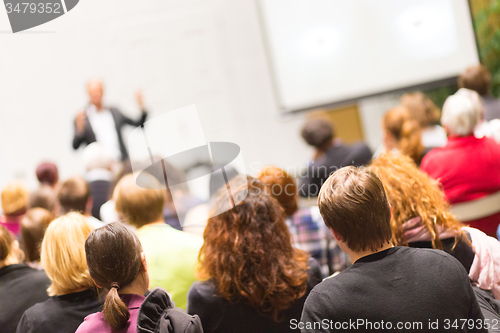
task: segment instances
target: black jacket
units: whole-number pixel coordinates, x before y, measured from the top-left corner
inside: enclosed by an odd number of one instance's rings
[[[174,304],[167,292],[161,288],[154,288],[147,296],[140,307],[137,322],[137,333],[203,333],[203,329],[199,317],[195,315],[193,316],[187,314],[180,309],[174,307]]]
[[[302,175],[302,182],[299,191],[299,195],[303,197],[318,196],[320,188],[330,174],[345,166],[354,166],[359,167],[369,163],[372,157],[372,153],[369,147],[364,142],[360,142],[349,145],[342,144],[331,147],[322,157],[317,159],[308,167],[306,175]]]
[[[123,126],[128,124],[129,125],[137,127],[143,125],[147,117],[147,113],[144,109],[141,117],[137,122],[123,115],[117,108],[111,107],[109,109],[113,117],[120,147],[122,157],[122,161],[128,159],[128,153],[126,148],[124,142],[121,131]],[[87,145],[96,141],[95,133],[93,131],[88,116],[85,121],[85,127],[84,132],[80,135],[77,134],[76,129],[76,121],[75,124],[75,132],[73,140],[73,147],[75,150],[79,148],[82,143],[84,143]]]
[[[29,308],[38,302],[42,302],[48,299],[47,289],[51,283],[44,271],[40,271],[32,268],[24,264],[16,264],[3,267],[0,270],[0,331],[4,333],[12,333],[16,332],[16,328],[24,312]]]

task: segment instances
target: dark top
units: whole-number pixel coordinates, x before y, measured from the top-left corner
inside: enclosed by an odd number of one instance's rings
[[[354,166],[358,167],[369,163],[372,157],[372,153],[369,147],[364,142],[360,142],[349,145],[339,144],[331,147],[324,155],[316,160],[308,167],[307,174],[302,177],[302,183],[298,194],[303,197],[317,196],[322,185],[326,180],[330,174],[345,166]]]
[[[146,120],[147,114],[144,110],[139,120],[135,121],[123,115],[117,108],[111,107],[109,109],[112,115],[114,121],[121,153],[122,155],[122,160],[128,159],[128,153],[126,148],[124,142],[121,131],[125,125],[138,126],[142,126]],[[85,127],[83,133],[80,135],[77,134],[76,129],[76,121],[75,124],[75,132],[73,140],[73,148],[78,149],[83,142],[87,145],[96,141],[95,133],[93,131],[88,116],[85,120]]]
[[[488,121],[495,119],[499,119],[500,117],[500,99],[495,97],[491,95],[487,95],[482,97],[483,98],[483,102],[485,109],[485,114],[484,119]]]
[[[444,251],[451,255],[455,258],[461,263],[469,274],[475,255],[473,248],[467,243],[465,239],[460,239],[454,248],[455,242],[455,238],[447,238],[441,240],[442,245]],[[421,241],[407,244],[411,247],[418,248],[427,248],[432,249],[432,241]],[[467,232],[466,234],[468,238],[470,243],[470,236]]]
[[[87,315],[97,312],[102,311],[102,302],[100,301],[96,290],[92,288],[84,291],[51,297],[43,303],[38,303],[27,310],[22,317],[17,329],[16,333],[74,333]]]
[[[290,308],[283,312],[283,320],[278,323],[272,320],[271,315],[264,315],[243,301],[231,302],[221,297],[216,296],[217,290],[210,281],[193,283],[188,293],[188,299],[187,310],[189,314],[196,314],[200,317],[203,327],[204,333],[266,333],[297,332],[290,329],[290,320],[295,318],[297,321],[300,317],[305,300],[312,288],[322,280],[321,270],[318,263],[314,259],[310,258],[308,263],[310,267],[308,271],[308,287],[305,295],[293,303]]]
[[[95,181],[89,182],[93,203],[91,212],[94,217],[101,220],[100,215],[100,210],[101,206],[109,200],[111,188],[111,182],[104,180],[97,180]]]
[[[26,310],[38,302],[42,302],[48,299],[47,289],[51,283],[44,271],[40,271],[32,268],[24,264],[15,264],[4,267],[0,269],[0,323],[1,331],[5,333],[15,333],[19,321]]]
[[[359,323],[358,331],[425,332],[487,332],[482,329],[468,330],[467,326],[458,325],[458,329],[452,326],[454,321],[462,319],[484,320],[466,271],[457,260],[443,251],[428,249],[417,249],[406,247],[395,247],[363,257],[337,276],[326,279],[312,290],[306,301],[301,320],[301,332],[335,332],[335,326],[344,325],[344,330],[352,322]],[[325,318],[329,325],[313,327],[314,323],[321,323]],[[437,326],[435,330],[428,324],[437,322]],[[399,322],[411,327],[397,327]],[[369,326],[369,324],[380,325],[383,320],[385,326]],[[388,329],[392,324],[392,330]]]

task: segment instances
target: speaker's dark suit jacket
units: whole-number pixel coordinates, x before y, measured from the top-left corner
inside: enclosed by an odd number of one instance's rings
[[[112,115],[115,124],[115,128],[117,132],[118,140],[122,157],[122,161],[128,159],[128,153],[126,148],[124,142],[121,131],[122,127],[127,124],[135,127],[143,125],[147,117],[147,112],[143,111],[141,117],[137,122],[123,115],[117,108],[111,107],[107,109],[109,109]],[[95,133],[93,131],[88,116],[85,121],[85,128],[82,134],[78,135],[76,131],[76,121],[75,124],[75,134],[73,140],[73,148],[78,149],[83,142],[86,145],[96,141]]]

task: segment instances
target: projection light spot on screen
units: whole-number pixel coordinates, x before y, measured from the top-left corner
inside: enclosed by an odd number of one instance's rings
[[[180,224],[184,226],[185,214],[180,213],[185,210],[185,204],[190,188],[210,188],[212,205],[216,196],[218,200],[217,205],[202,221],[190,221],[194,225],[198,224],[203,225],[206,219],[220,214],[231,209],[245,199],[248,192],[246,181],[242,184],[237,184],[230,181],[238,173],[245,174],[243,159],[239,145],[229,142],[206,142],[196,107],[192,105],[163,114],[148,121],[141,127],[134,129],[129,136],[129,151],[136,183],[139,187],[149,189],[166,189],[167,199],[171,198],[177,212]]]
[[[73,9],[80,0],[30,0],[4,0],[4,3],[12,30],[14,33],[29,29],[38,26],[55,19],[63,15]]]

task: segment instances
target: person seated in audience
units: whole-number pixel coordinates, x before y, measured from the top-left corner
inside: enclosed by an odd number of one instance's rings
[[[4,188],[1,193],[1,206],[3,211],[3,215],[0,215],[0,225],[3,226],[17,237],[20,235],[20,222],[28,208],[29,193],[26,187],[20,181],[13,181]]]
[[[484,105],[480,96],[476,91],[464,88],[460,88],[456,93],[456,95],[464,96],[470,100],[477,113],[480,115],[480,119],[474,130],[474,136],[477,138],[481,138],[485,136],[494,139],[498,143],[500,143],[500,119],[494,119],[490,121],[486,121],[484,118],[485,114],[485,109]]]
[[[45,209],[41,208],[30,208],[21,221],[21,238],[23,243],[25,255],[25,262],[30,266],[37,269],[42,269],[40,262],[40,247],[46,230],[48,226],[55,218],[53,214]]]
[[[57,196],[60,216],[70,212],[77,212],[83,214],[95,229],[105,225],[104,223],[93,216],[91,214],[93,203],[89,185],[83,177],[79,176],[73,176],[62,183],[58,191]]]
[[[0,325],[2,333],[15,333],[19,321],[26,310],[38,302],[42,302],[48,299],[47,288],[51,282],[43,271],[36,270],[22,263],[23,258],[23,254],[19,247],[18,241],[13,238],[8,230],[4,227],[0,225]]]
[[[90,188],[90,192],[92,193],[92,204],[91,213],[93,217],[100,220],[100,209],[103,204],[106,203],[111,195],[111,186],[114,178],[113,174],[114,160],[112,156],[102,145],[97,142],[93,142],[83,149],[83,162],[86,171],[84,177]]]
[[[90,275],[96,284],[107,290],[103,311],[89,315],[79,327],[75,333],[106,333],[137,333],[139,311],[142,310],[141,318],[152,326],[157,326],[161,313],[171,306],[172,302],[167,292],[161,288],[157,288],[146,297],[143,296],[148,292],[149,282],[148,265],[138,236],[125,225],[117,221],[95,230],[88,237],[85,243],[86,257]],[[191,317],[184,313],[184,318],[195,321],[201,329],[201,323],[198,318]],[[146,308],[150,309],[154,308],[155,311],[147,311]]]
[[[275,198],[264,193],[263,185],[255,179],[238,176],[230,182],[233,196],[240,203],[233,207],[225,192],[221,191],[214,207],[215,212],[223,212],[209,219],[204,234],[204,243],[200,253],[199,275],[204,281],[194,283],[188,293],[188,313],[200,315],[205,333],[217,333],[238,332],[242,333],[269,332],[290,332],[290,320],[299,319],[305,299],[311,290],[323,278],[318,263],[305,252],[292,247],[291,236],[286,225],[282,208]]]
[[[47,291],[51,297],[47,300],[37,304],[26,310],[21,319],[17,328],[17,333],[74,333],[87,315],[100,311],[102,304],[98,297],[97,290],[89,274],[85,256],[85,241],[88,235],[93,231],[93,227],[84,216],[76,212],[72,212],[58,218],[49,224],[41,246],[41,263],[52,284]]]
[[[448,133],[448,144],[444,147],[435,149],[428,153],[422,161],[421,169],[434,179],[440,182],[447,200],[451,204],[466,202],[484,197],[500,191],[500,146],[493,139],[485,137],[477,139],[474,135],[474,131],[480,120],[477,108],[469,98],[460,94],[456,94],[447,98],[443,106],[441,122]],[[500,222],[500,212],[493,215],[467,222],[470,226],[481,230],[490,236],[495,237],[496,230]]]
[[[372,170],[345,167],[334,173],[323,185],[318,200],[321,215],[342,249],[350,256],[353,265],[334,277],[326,279],[312,290],[305,303],[300,323],[295,323],[304,332],[333,332],[355,318],[356,329],[360,331],[379,331],[382,320],[387,331],[403,328],[396,327],[397,323],[416,325],[411,327],[411,331],[430,332],[429,323],[436,323],[436,331],[445,331],[446,319],[452,323],[456,320],[485,321],[466,272],[457,260],[443,251],[428,249],[392,246],[391,209],[382,182]],[[321,325],[325,317],[329,320],[328,325]],[[471,329],[470,331],[487,331],[480,329]],[[456,331],[468,331],[467,327]],[[377,323],[379,328],[373,328]]]
[[[53,189],[56,188],[59,180],[58,168],[54,163],[48,162],[44,162],[37,166],[36,171],[36,176],[41,186],[48,186]]]
[[[210,207],[216,199],[216,195],[219,189],[226,186],[226,182],[222,173],[211,173],[209,183],[209,195],[208,200],[193,207],[187,212],[183,225],[183,231],[202,237],[208,220],[210,215]],[[224,167],[226,177],[229,182],[239,174],[233,166],[229,165]]]
[[[141,188],[136,184],[133,173],[123,177],[116,186],[113,196],[117,212],[125,221],[138,229],[138,233],[148,259],[150,278],[150,287],[161,287],[169,291],[177,307],[186,308],[186,298],[188,289],[195,280],[195,267],[197,263],[197,256],[203,242],[203,238],[177,230],[164,222],[163,211],[165,196],[165,190],[161,190],[160,184],[156,178],[149,174],[143,174],[143,185],[148,185],[148,188]]]
[[[369,147],[365,143],[360,142],[349,145],[343,144],[341,140],[335,137],[334,125],[328,120],[320,118],[308,120],[301,131],[301,135],[308,145],[312,146],[315,150],[314,156],[308,168],[306,175],[302,177],[302,182],[299,195],[305,197],[317,196],[323,183],[331,173],[342,167],[351,165],[360,166],[367,164],[372,159],[372,154]]]
[[[400,100],[400,104],[408,109],[413,117],[419,124],[422,130],[422,143],[425,148],[429,150],[436,147],[441,147],[445,145],[447,141],[446,132],[443,127],[439,125],[440,115],[440,110],[434,103],[434,102],[423,93],[416,91],[418,92],[405,93]]]
[[[29,196],[29,208],[41,208],[45,209],[54,214],[55,212],[57,199],[56,197],[56,193],[53,188],[47,185],[41,185],[39,188],[31,192]]]
[[[294,246],[300,250],[307,251],[320,265],[324,277],[328,276],[336,272],[346,269],[346,255],[338,246],[331,233],[324,223],[317,206],[303,208],[299,208],[298,201],[297,186],[294,179],[284,170],[273,166],[269,166],[261,169],[258,179],[262,182],[267,193],[271,195],[278,200],[286,215],[286,223],[292,236]]]
[[[403,154],[410,156],[414,160],[417,165],[419,165],[425,153],[425,149],[422,143],[422,131],[417,121],[412,116],[408,108],[402,106],[398,106],[387,111],[383,118],[382,124],[384,133],[384,148],[389,151],[396,150]]]
[[[420,171],[409,157],[388,152],[383,154],[373,161],[372,166],[373,171],[377,173],[384,185],[391,208],[391,225],[393,237],[393,244],[400,246],[407,246],[421,248],[431,248],[443,250],[455,257],[463,265],[475,287],[474,288],[485,318],[500,320],[500,302],[494,299],[500,298],[500,243],[495,239],[486,235],[477,229],[465,227],[448,211],[448,206],[440,189],[437,182],[429,177],[426,173]]]
[[[487,121],[500,118],[500,100],[492,95],[491,94],[491,87],[492,81],[491,74],[485,66],[481,65],[478,65],[467,68],[458,78],[458,88],[464,88],[476,91],[481,96],[485,109],[484,119]]]

